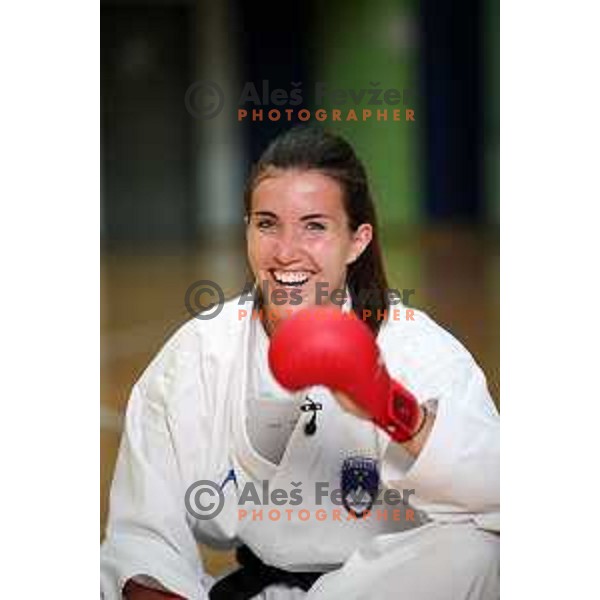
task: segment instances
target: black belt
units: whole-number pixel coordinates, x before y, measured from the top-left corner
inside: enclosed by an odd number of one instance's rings
[[[311,572],[292,572],[266,565],[246,546],[240,546],[236,552],[236,558],[241,568],[231,573],[215,583],[209,592],[209,600],[247,600],[258,594],[270,585],[279,584],[289,587],[298,587],[305,591],[309,590],[315,582],[323,573]]]

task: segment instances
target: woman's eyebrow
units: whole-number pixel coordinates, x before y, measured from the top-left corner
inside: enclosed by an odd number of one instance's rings
[[[269,211],[254,211],[250,213],[250,216],[255,216],[270,217],[276,219],[280,218],[274,213]]]
[[[300,217],[299,221],[304,221],[316,219],[327,219],[332,220],[332,217],[328,215],[320,213],[313,213]],[[252,217],[267,217],[275,219],[279,219],[278,215],[270,211],[254,211],[249,215]]]
[[[305,215],[299,219],[301,221],[316,219],[331,219],[333,218],[325,214],[316,213],[314,214]]]

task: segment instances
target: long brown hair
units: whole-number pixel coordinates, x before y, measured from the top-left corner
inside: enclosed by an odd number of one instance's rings
[[[375,207],[369,187],[366,170],[349,143],[342,137],[317,127],[296,127],[280,135],[270,144],[254,167],[246,184],[244,199],[245,214],[250,215],[252,193],[262,175],[270,169],[296,169],[317,170],[335,179],[343,189],[343,201],[350,228],[354,233],[362,223],[371,224],[373,231],[372,240],[358,259],[348,266],[347,283],[351,296],[353,309],[361,320],[365,310],[371,312],[365,321],[376,335],[382,322],[382,312],[389,309],[388,287],[379,239]]]

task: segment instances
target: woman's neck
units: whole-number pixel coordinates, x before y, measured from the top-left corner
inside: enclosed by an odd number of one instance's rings
[[[263,316],[261,319],[261,322],[264,330],[268,338],[269,336],[269,339],[274,331],[274,325],[273,321],[268,319]]]

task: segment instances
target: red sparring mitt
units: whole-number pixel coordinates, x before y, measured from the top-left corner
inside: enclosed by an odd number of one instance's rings
[[[366,324],[360,321],[353,312],[344,313],[334,307],[317,307],[304,309],[279,323],[271,339],[269,351],[269,363],[273,375],[282,386],[293,391],[317,385],[321,385],[344,393],[369,414],[374,422],[381,427],[397,442],[405,442],[413,438],[421,424],[421,414],[417,400],[403,385],[390,377],[384,364],[374,336]]]

